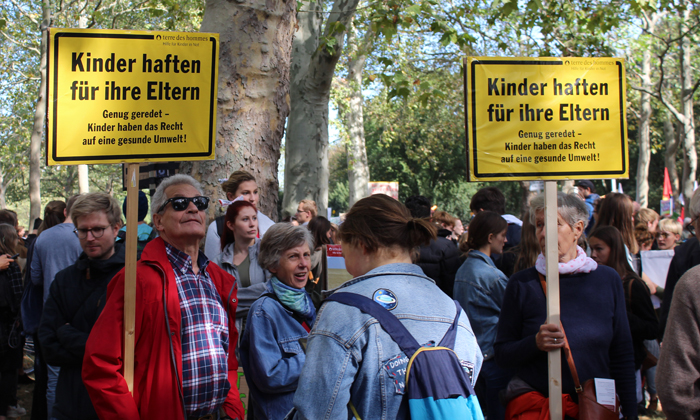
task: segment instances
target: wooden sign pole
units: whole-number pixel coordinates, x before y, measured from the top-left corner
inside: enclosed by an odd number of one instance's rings
[[[136,268],[138,221],[138,204],[139,200],[138,191],[139,163],[128,163],[127,192],[127,210],[126,219],[127,223],[125,256],[124,311],[124,377],[129,389],[133,393],[134,365],[135,327],[136,274]]]
[[[547,306],[547,323],[556,325],[560,325],[560,304],[558,259],[557,186],[557,181],[545,181],[545,240],[547,276],[547,292],[546,296]],[[562,378],[561,361],[561,350],[548,351],[549,395],[550,419],[563,419],[561,376]]]

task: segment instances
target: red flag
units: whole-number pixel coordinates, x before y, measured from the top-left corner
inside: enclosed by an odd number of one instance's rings
[[[684,223],[685,215],[684,217],[685,210],[683,206],[681,209],[680,217],[679,215],[678,221],[683,225]]]
[[[664,171],[664,180],[662,198],[664,200],[669,200],[671,196],[673,191],[672,188],[670,181],[669,173],[667,168],[665,168]]]

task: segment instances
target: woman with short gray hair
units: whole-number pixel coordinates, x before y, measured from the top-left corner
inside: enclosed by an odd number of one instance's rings
[[[561,324],[566,330],[566,338],[560,325],[546,323],[547,311],[545,293],[547,270],[545,258],[545,198],[541,195],[532,200],[530,217],[536,229],[536,235],[542,250],[534,267],[518,272],[510,278],[504,294],[495,347],[496,360],[502,367],[516,369],[516,374],[507,390],[508,412],[514,417],[531,412],[534,405],[546,404],[545,398],[548,394],[548,351],[563,348],[567,340],[581,384],[592,378],[606,378],[615,380],[615,390],[619,397],[625,418],[638,418],[635,390],[634,357],[622,283],[618,273],[609,267],[599,265],[576,245],[587,224],[588,214],[585,204],[578,196],[561,193],[557,194],[557,252],[560,296]],[[565,415],[573,417],[577,411],[575,386],[565,358],[563,361],[562,389],[564,396]]]
[[[312,301],[305,289],[309,276],[313,243],[310,233],[307,228],[280,222],[270,227],[260,243],[258,262],[262,268],[269,271],[273,276],[269,281],[265,292],[250,308],[240,347],[240,360],[250,387],[249,407],[255,419],[281,419],[292,409],[294,395],[305,359],[305,354],[298,339],[307,337],[316,317],[316,312]]]

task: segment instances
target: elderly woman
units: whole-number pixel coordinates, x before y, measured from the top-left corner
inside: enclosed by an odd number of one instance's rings
[[[240,359],[251,391],[251,400],[249,407],[255,419],[282,419],[292,408],[294,394],[306,356],[298,340],[306,337],[314,323],[316,313],[312,300],[304,289],[309,277],[311,252],[313,242],[309,231],[304,227],[283,223],[271,227],[260,243],[259,265],[273,274],[265,293],[251,306],[240,347]]]
[[[581,384],[592,378],[609,378],[615,380],[616,393],[620,396],[623,415],[630,419],[637,418],[635,391],[634,356],[622,284],[618,272],[608,267],[600,266],[576,245],[588,222],[588,211],[581,198],[559,192],[557,198],[557,253],[559,263],[561,324],[566,329],[566,335]],[[547,352],[564,347],[564,333],[559,325],[546,324],[547,311],[545,294],[540,280],[547,277],[545,258],[541,253],[534,267],[518,272],[511,277],[505,291],[495,346],[496,361],[502,366],[516,369],[516,376],[509,385],[507,419],[518,418],[526,419],[533,409],[539,414],[540,408],[548,402],[548,361]],[[545,243],[545,225],[544,198],[541,194],[532,201],[530,214],[542,252],[546,254]],[[568,364],[562,351],[562,387],[568,409],[565,414],[572,415],[576,411],[575,404],[578,400]]]

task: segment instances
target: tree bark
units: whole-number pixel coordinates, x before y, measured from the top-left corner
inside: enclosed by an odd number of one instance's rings
[[[311,199],[316,201],[321,215],[325,214],[328,201],[328,110],[331,84],[336,66],[343,48],[347,28],[357,6],[359,0],[335,0],[324,30],[322,16],[324,1],[306,2],[299,14],[299,26],[294,39],[292,58],[290,96],[291,105],[285,149],[285,168],[283,210],[292,214],[301,199]],[[334,40],[334,45],[321,45],[321,34]]]
[[[364,136],[362,75],[367,57],[366,49],[368,42],[363,45],[356,45],[348,65],[348,77],[350,93],[347,109],[346,122],[349,138],[347,149],[347,155],[349,188],[348,209],[356,202],[368,195],[368,184],[370,180],[370,176]],[[355,39],[355,30],[354,25],[348,36],[348,44],[351,45]],[[367,30],[365,40],[367,41],[372,31]]]
[[[683,178],[681,187],[686,201],[688,202],[692,196],[697,167],[697,153],[695,143],[695,130],[693,104],[693,98],[694,88],[692,78],[693,73],[691,59],[691,54],[690,35],[685,35],[680,42],[681,58],[680,63],[682,92],[681,90],[682,112],[684,116],[682,132],[684,158],[687,163],[687,169],[684,164]],[[692,8],[688,7],[684,12],[683,18],[681,22],[681,34],[688,31]]]
[[[259,210],[277,221],[277,203],[278,191],[277,167],[285,120],[289,113],[289,75],[292,40],[296,23],[296,0],[207,0],[201,32],[220,32],[220,55],[218,89],[216,161],[183,162],[180,172],[190,174],[201,182],[206,194],[212,198],[225,197],[218,180],[228,178],[232,172],[242,169],[254,175],[260,190]],[[217,206],[211,206],[209,216],[214,217]]]
[[[41,192],[40,188],[41,168],[40,162],[44,123],[46,115],[47,54],[48,33],[47,31],[51,24],[51,5],[49,0],[42,0],[42,21],[40,29],[42,33],[40,65],[40,76],[41,80],[34,118],[32,134],[30,140],[29,190],[30,202],[30,221],[29,225],[33,226],[35,219],[41,217]]]
[[[640,91],[640,110],[638,126],[638,139],[639,155],[637,168],[636,189],[636,200],[642,208],[648,207],[648,196],[649,190],[648,175],[649,171],[651,154],[650,143],[650,121],[652,109],[651,106],[651,95],[644,91]],[[651,52],[648,48],[643,51],[642,66],[642,74],[640,75],[642,80],[642,86],[646,89],[651,89]]]

